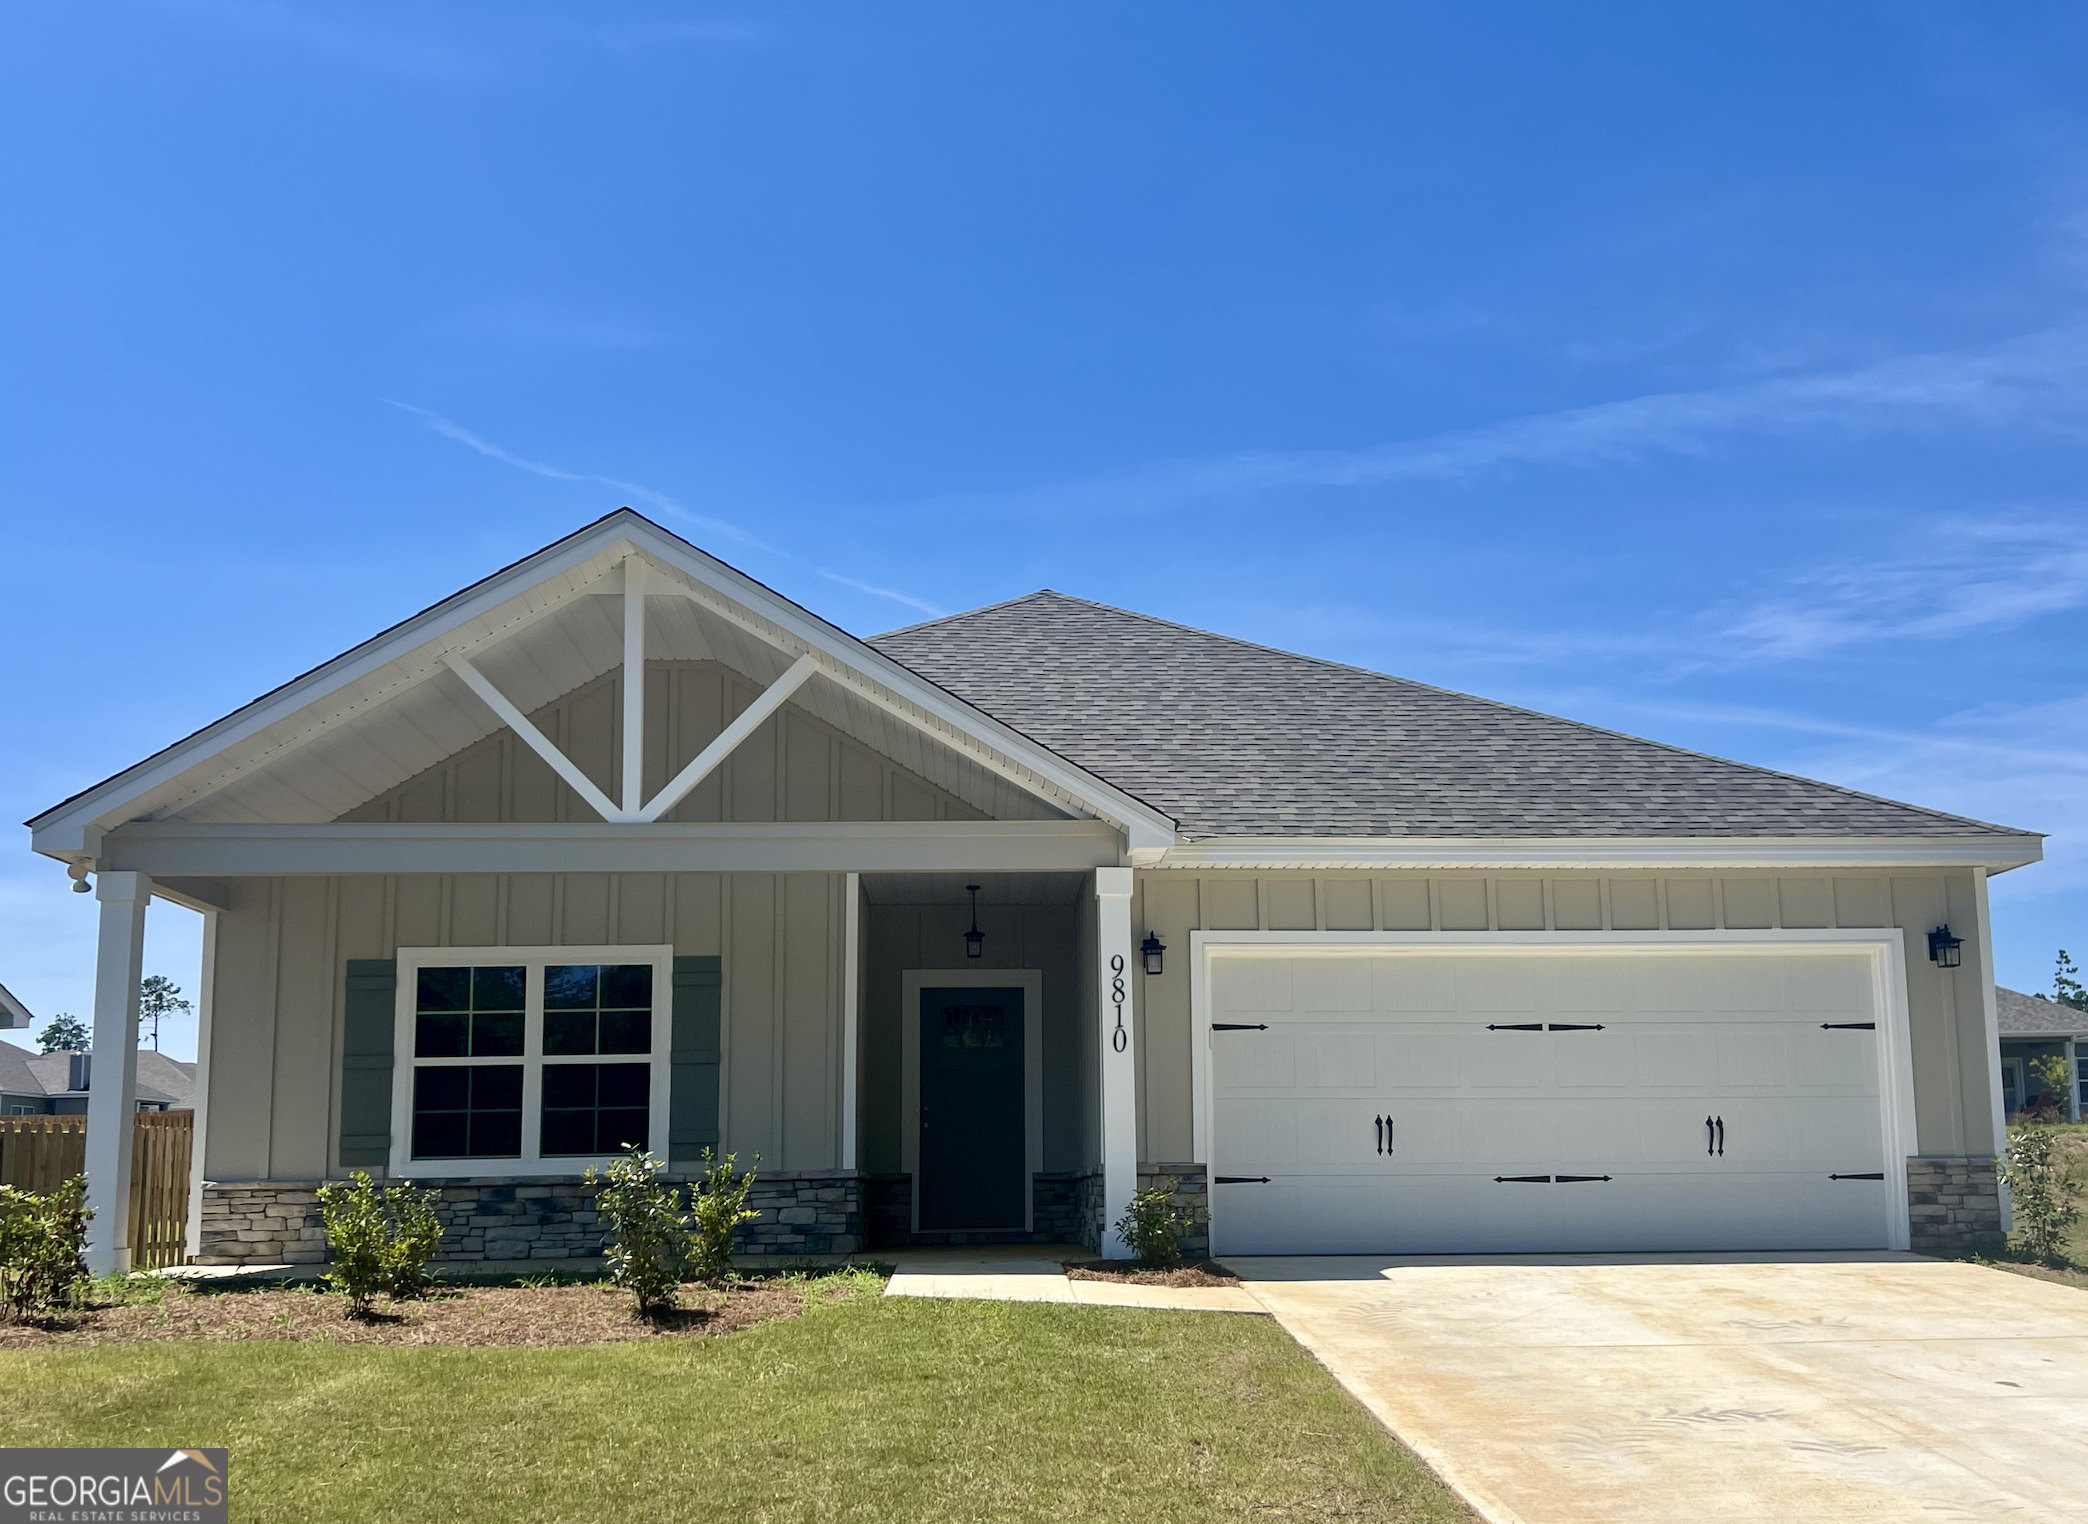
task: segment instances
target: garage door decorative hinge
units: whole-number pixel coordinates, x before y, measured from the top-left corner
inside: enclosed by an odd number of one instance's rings
[[[1606,1030],[1604,1024],[1598,1023],[1585,1024],[1577,1023],[1536,1023],[1488,1024],[1486,1029],[1490,1031],[1531,1031],[1535,1032],[1594,1031]]]
[[[1820,1027],[1824,1030],[1876,1030],[1876,1022],[1823,1022]]]
[[[1213,1031],[1229,1031],[1252,1030],[1263,1031],[1267,1030],[1267,1025],[1259,1023],[1250,1024],[1240,1023],[1219,1023],[1213,1022],[1209,1028]]]
[[[1831,1173],[1828,1178],[1832,1181],[1849,1180],[1875,1180],[1882,1181],[1885,1177],[1883,1172],[1867,1172],[1865,1173]]]
[[[1270,1177],[1253,1177],[1220,1175],[1214,1177],[1214,1184],[1270,1183]]]

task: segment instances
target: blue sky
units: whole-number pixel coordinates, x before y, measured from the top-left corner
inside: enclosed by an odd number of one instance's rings
[[[620,502],[632,504],[858,633],[1047,587],[2050,834],[2047,862],[1994,884],[2002,980],[2044,989],[2055,947],[2088,945],[2088,11],[2056,5],[801,5],[79,3],[0,8],[0,669],[10,713],[0,803],[16,821]],[[93,908],[19,836],[0,864],[0,977],[38,1011],[87,1009]],[[194,918],[158,911],[150,959],[186,984],[195,969]]]

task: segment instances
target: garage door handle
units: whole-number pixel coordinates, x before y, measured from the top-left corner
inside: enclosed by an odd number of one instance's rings
[[[1270,1177],[1221,1176],[1214,1176],[1214,1184],[1270,1183]]]
[[[1706,1116],[1705,1123],[1707,1134],[1707,1157],[1715,1156],[1722,1157],[1724,1149],[1724,1130],[1722,1116]]]
[[[1832,1181],[1849,1180],[1877,1180],[1882,1181],[1885,1177],[1882,1172],[1869,1172],[1865,1173],[1852,1173],[1830,1174],[1828,1178]]]
[[[1211,1031],[1267,1030],[1266,1024],[1251,1024],[1211,1023]]]
[[[1876,1030],[1876,1022],[1823,1022],[1820,1027],[1824,1030]]]
[[[1488,1024],[1486,1031],[1530,1031],[1534,1032],[1595,1031],[1606,1030],[1605,1025],[1598,1023],[1536,1023]]]

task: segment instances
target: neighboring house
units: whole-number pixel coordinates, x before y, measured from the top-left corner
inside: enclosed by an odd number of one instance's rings
[[[88,1111],[91,1091],[91,1054],[84,1052],[31,1053],[12,1044],[0,1043],[0,1111],[8,1115],[82,1115]],[[138,1072],[134,1094],[135,1110],[160,1111],[191,1108],[196,1064],[171,1059],[153,1050],[142,1050],[137,1054]]]
[[[154,896],[200,909],[209,922],[201,1010],[201,1256],[217,1261],[320,1257],[312,1184],[358,1169],[443,1184],[450,1256],[558,1258],[597,1250],[578,1176],[627,1140],[688,1172],[708,1148],[759,1166],[746,1251],[787,1255],[911,1243],[1077,1239],[1121,1253],[1112,1229],[1140,1179],[1177,1178],[1223,1253],[1954,1247],[2000,1228],[1993,1159],[2001,1124],[1986,879],[2041,857],[2041,838],[1045,593],[860,641],[627,509],[514,564],[36,818],[33,842],[100,897],[99,1047],[134,1041],[142,916]],[[94,1200],[115,1200],[127,1166],[125,1097],[95,1088],[87,1158]],[[94,1219],[96,1267],[121,1262],[124,1213]]]
[[[34,1023],[35,1017],[4,985],[0,985],[0,1029],[25,1029]]]
[[[2078,1122],[2088,1099],[2088,1013],[2054,1002],[2041,995],[2033,996],[1996,986],[2001,1076],[2005,1111],[2011,1115],[2029,1105],[2041,1103],[2047,1093],[2028,1067],[2032,1059],[2053,1055],[2062,1057],[2071,1082],[2068,1093],[2050,1099],[2065,1108],[2069,1122]]]

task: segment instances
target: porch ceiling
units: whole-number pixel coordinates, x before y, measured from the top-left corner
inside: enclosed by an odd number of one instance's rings
[[[987,873],[974,875],[945,873],[881,873],[863,875],[862,886],[867,902],[882,905],[969,905],[968,884],[978,883],[981,906],[1026,905],[1062,905],[1078,903],[1092,883],[1091,875],[1076,873]]]

